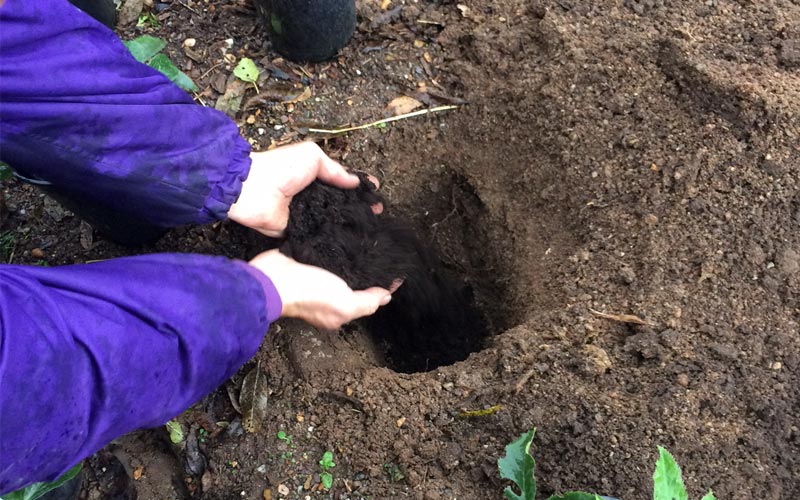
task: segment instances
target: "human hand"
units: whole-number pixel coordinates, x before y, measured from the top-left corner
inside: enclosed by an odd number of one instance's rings
[[[334,330],[351,321],[375,313],[379,307],[388,304],[391,299],[390,291],[379,287],[375,287],[355,292],[339,277],[321,268],[299,263],[275,250],[270,250],[255,257],[249,264],[257,268],[270,278],[282,300],[282,310],[281,317],[299,318],[318,328]]]
[[[264,152],[254,152],[250,155],[252,164],[248,178],[243,184],[239,198],[229,209],[228,218],[271,237],[281,237],[288,223],[289,205],[293,197],[316,179],[341,188],[356,188],[360,182],[357,176],[349,173],[338,163],[330,158],[313,142],[304,142]]]

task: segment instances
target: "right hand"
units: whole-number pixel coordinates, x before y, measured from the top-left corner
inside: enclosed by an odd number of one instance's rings
[[[281,317],[290,317],[302,319],[317,328],[334,330],[355,319],[374,314],[378,308],[389,303],[391,296],[390,291],[379,287],[375,287],[355,292],[339,277],[323,269],[313,266],[302,264],[282,254],[277,250],[270,250],[255,257],[249,264],[257,268],[270,278],[282,300],[282,310]]]

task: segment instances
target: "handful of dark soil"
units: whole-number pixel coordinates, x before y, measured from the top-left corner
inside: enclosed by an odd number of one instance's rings
[[[375,286],[389,288],[395,279],[402,278],[404,283],[394,294],[391,302],[365,321],[367,328],[377,343],[383,346],[392,367],[401,372],[425,371],[462,360],[481,348],[487,326],[472,304],[469,290],[460,285],[447,274],[433,249],[418,238],[408,222],[386,214],[375,215],[370,207],[377,203],[387,204],[363,174],[358,174],[361,180],[360,187],[350,190],[336,188],[317,181],[293,198],[290,208],[290,217],[281,252],[300,262],[324,268],[341,277],[354,289],[363,289]]]

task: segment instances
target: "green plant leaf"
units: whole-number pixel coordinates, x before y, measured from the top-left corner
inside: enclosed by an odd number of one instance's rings
[[[150,60],[148,64],[155,69],[159,71],[169,78],[170,80],[181,88],[188,91],[197,91],[198,89],[192,80],[184,73],[178,69],[166,55],[162,54],[157,54]]]
[[[701,500],[717,500],[710,489],[709,492],[705,495],[703,496]]]
[[[553,495],[546,500],[603,500],[599,495],[582,492],[569,492],[562,495]]]
[[[327,471],[332,468],[335,467],[335,463],[333,461],[333,453],[330,451],[325,451],[322,458],[319,462],[319,464],[323,471]]]
[[[169,433],[171,442],[175,444],[179,444],[184,441],[185,437],[183,429],[181,425],[178,421],[173,419],[166,423],[166,427]]]
[[[653,496],[654,500],[686,500],[688,498],[682,478],[680,469],[671,454],[660,445],[658,448],[660,456],[657,462],[653,477],[654,483],[654,491]]]
[[[333,481],[333,475],[327,472],[324,472],[320,474],[321,483],[326,491],[330,489],[332,485]]]
[[[536,482],[534,476],[535,461],[529,452],[531,443],[535,434],[535,429],[532,429],[505,447],[506,454],[497,461],[501,478],[508,479],[515,483],[520,490],[520,494],[515,493],[508,485],[502,492],[507,500],[534,500],[536,493]]]
[[[137,61],[146,63],[167,46],[167,42],[159,38],[147,35],[143,35],[134,39],[123,42]]]
[[[259,70],[251,58],[242,58],[234,69],[233,72],[236,77],[248,83],[254,83],[258,80]]]
[[[3,495],[2,500],[36,500],[52,490],[59,487],[76,476],[80,471],[82,467],[82,462],[73,467],[53,482],[47,482],[35,483],[14,492]]]
[[[0,162],[0,181],[6,180],[12,177],[13,175],[13,171],[9,165],[3,162]]]
[[[279,17],[273,13],[270,18],[270,23],[273,30],[276,34],[281,35],[283,32],[282,25],[281,21]]]

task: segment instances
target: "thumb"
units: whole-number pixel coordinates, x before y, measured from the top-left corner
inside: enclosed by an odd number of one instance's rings
[[[353,292],[353,299],[354,306],[353,315],[353,319],[371,315],[375,313],[379,307],[387,305],[391,300],[391,293],[386,289],[378,287],[374,287],[367,289]]]

